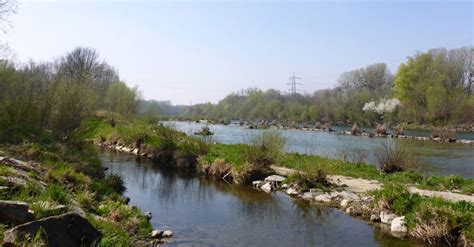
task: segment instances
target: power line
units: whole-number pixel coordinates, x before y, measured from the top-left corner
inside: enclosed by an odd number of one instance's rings
[[[291,86],[289,90],[291,95],[294,97],[296,96],[298,89],[297,90],[297,85],[303,85],[303,84],[296,81],[303,78],[301,78],[296,76],[295,73],[294,71],[292,75],[292,76],[289,77],[290,82],[286,84]]]

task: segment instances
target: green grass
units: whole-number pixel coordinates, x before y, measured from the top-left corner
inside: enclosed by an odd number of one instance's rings
[[[468,239],[473,240],[474,238],[473,232],[474,228],[474,204],[462,201],[463,202],[451,202],[438,198],[433,198],[423,197],[419,195],[409,193],[405,185],[393,183],[386,183],[383,188],[373,193],[374,197],[374,206],[385,205],[386,209],[397,214],[406,216],[408,229],[412,229],[418,224],[423,224],[425,219],[433,219],[433,217],[440,217],[447,220],[448,229],[454,229],[459,228]]]
[[[275,165],[282,166],[298,170],[303,172],[312,173],[316,171],[321,170],[330,175],[341,175],[350,177],[377,180],[386,183],[390,183],[409,184],[418,187],[422,189],[443,191],[448,190],[459,190],[463,193],[468,194],[474,193],[474,179],[467,179],[457,176],[425,176],[416,172],[398,172],[387,174],[380,172],[375,166],[363,163],[356,163],[317,156],[313,156],[295,153],[282,154],[279,160]],[[246,145],[242,144],[235,144],[231,145],[221,144],[211,146],[210,151],[202,157],[209,163],[213,163],[216,159],[222,159],[234,166],[235,170],[242,170],[247,160],[246,155]]]

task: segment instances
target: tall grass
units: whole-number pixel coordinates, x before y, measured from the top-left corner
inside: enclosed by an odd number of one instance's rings
[[[406,146],[400,142],[385,142],[380,145],[376,150],[375,154],[379,168],[386,173],[392,173],[396,172],[414,170],[418,166],[422,164],[422,160],[418,157],[412,152]]]
[[[267,131],[255,132],[248,136],[246,141],[247,147],[246,145],[245,152],[246,158],[249,163],[256,166],[269,167],[269,166],[278,162],[284,150],[286,143],[286,138],[279,131],[273,130],[265,130]]]

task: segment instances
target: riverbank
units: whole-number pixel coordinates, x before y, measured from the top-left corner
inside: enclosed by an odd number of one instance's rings
[[[122,179],[115,175],[106,175],[97,155],[95,148],[77,143],[59,143],[50,138],[46,140],[32,140],[32,142],[19,144],[1,144],[0,149],[0,241],[4,244],[13,243],[19,246],[63,246],[67,245],[82,246],[157,246],[161,244],[163,235],[155,238],[151,235],[153,230],[149,221],[151,217],[133,205],[128,205],[130,199],[123,196],[125,188]]]
[[[295,194],[303,194],[316,190],[323,193],[310,197],[315,200],[318,195],[326,198],[330,191],[339,190],[345,186],[336,186],[327,179],[325,175],[336,175],[355,178],[376,180],[383,186],[368,194],[372,198],[360,207],[366,208],[375,215],[379,214],[395,214],[401,217],[405,216],[406,220],[400,218],[396,221],[405,227],[407,234],[415,238],[422,238],[427,234],[416,234],[432,227],[438,227],[443,229],[423,240],[434,242],[442,242],[471,244],[473,240],[473,221],[474,209],[472,203],[466,202],[450,202],[439,198],[425,197],[415,193],[411,193],[407,188],[413,186],[419,189],[439,190],[470,195],[474,192],[474,181],[470,179],[463,179],[459,177],[427,177],[411,172],[399,172],[391,174],[382,173],[374,167],[369,165],[296,154],[284,154],[278,161],[277,165],[288,167],[299,171],[298,175],[285,178],[286,184],[295,190]],[[256,164],[249,164],[245,145],[212,145],[191,137],[180,134],[172,130],[165,131],[164,126],[149,126],[132,131],[138,123],[124,122],[113,128],[109,126],[102,120],[96,118],[85,124],[84,129],[89,140],[98,145],[147,157],[153,160],[161,161],[164,153],[174,160],[174,164],[181,166],[185,164],[189,166],[195,165],[204,173],[233,183],[244,184],[249,184],[265,178],[276,172],[269,167],[260,167]],[[257,188],[272,191],[272,184],[263,183]],[[140,136],[140,145],[130,136]],[[312,174],[309,178],[300,174]],[[158,133],[167,133],[162,136]],[[183,159],[189,161],[183,163]],[[175,136],[180,138],[169,138]]]

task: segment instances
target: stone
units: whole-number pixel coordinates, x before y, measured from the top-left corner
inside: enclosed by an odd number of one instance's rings
[[[405,216],[400,216],[402,217],[397,217],[392,220],[390,229],[391,229],[392,232],[400,232],[405,233],[408,231],[405,222]]]
[[[257,181],[252,181],[253,186],[256,188],[258,188],[262,186],[263,184],[264,186],[264,182],[260,180],[255,180]]]
[[[333,199],[337,198],[339,196],[339,192],[335,191],[331,192],[330,191],[329,196],[332,200]]]
[[[379,222],[380,220],[380,216],[376,214],[372,214],[370,217],[370,221],[375,222]]]
[[[282,176],[276,175],[272,175],[267,177],[266,176],[265,181],[269,182],[278,183],[279,183],[283,182],[286,178]]]
[[[284,189],[290,188],[289,187],[289,185],[285,183],[286,184],[282,184],[281,188]]]
[[[331,195],[329,194],[323,194],[316,196],[314,199],[319,202],[324,202],[326,203],[331,202]]]
[[[168,238],[173,236],[173,232],[170,230],[165,230],[162,235],[164,238]]]
[[[346,199],[343,199],[340,204],[342,208],[345,208],[349,205],[350,201]]]
[[[352,214],[354,210],[355,209],[351,206],[352,207],[349,207],[344,211],[348,214]]]
[[[297,190],[294,188],[288,188],[286,191],[287,194],[290,195],[297,195],[299,194]]]
[[[10,223],[20,224],[28,221],[28,214],[29,216],[28,210],[29,206],[28,204],[24,202],[14,201],[8,201],[0,200],[0,222],[3,223]]]
[[[145,218],[148,220],[150,220],[152,217],[152,213],[148,211],[144,213]]]
[[[49,217],[19,225],[9,230],[4,233],[4,242],[14,243],[23,241],[30,237],[35,236],[40,230],[42,233],[41,237],[48,240],[48,246],[90,246],[96,243],[99,243],[102,234],[84,218],[77,214],[73,213],[63,214]]]
[[[270,193],[272,191],[272,187],[270,183],[266,183],[259,188],[265,192]]]
[[[314,194],[311,192],[305,192],[304,194],[303,192],[302,199],[308,200],[312,200],[314,198]]]
[[[163,232],[165,231],[159,230],[153,230],[151,233],[151,238],[160,238],[163,236]]]
[[[356,194],[352,192],[344,191],[343,191],[339,193],[339,195],[342,199],[346,199],[350,201],[359,201],[360,199],[360,197]]]
[[[393,214],[385,212],[381,212],[380,215],[381,222],[387,224],[391,224],[393,219],[397,217],[395,214]]]

